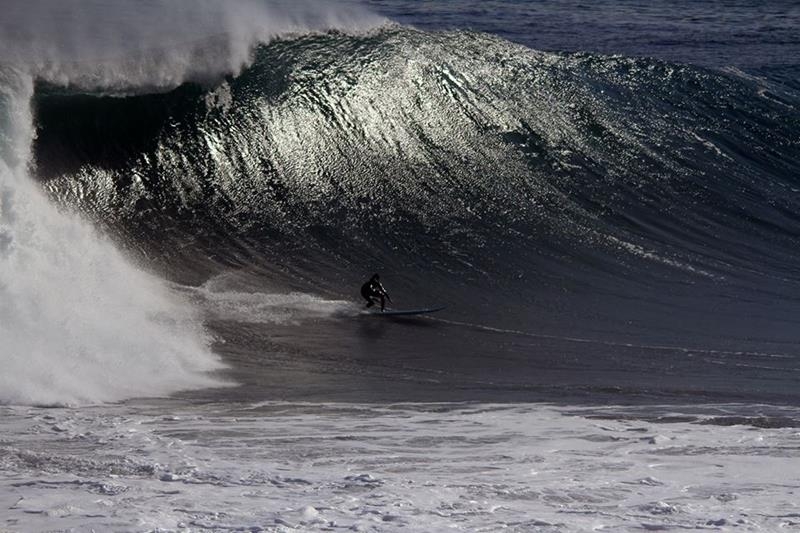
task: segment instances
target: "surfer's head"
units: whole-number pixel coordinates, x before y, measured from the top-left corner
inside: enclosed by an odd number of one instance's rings
[[[379,281],[379,275],[376,273],[372,276],[371,281]]]

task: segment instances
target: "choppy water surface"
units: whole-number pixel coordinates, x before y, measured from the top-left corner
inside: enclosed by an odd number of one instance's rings
[[[392,531],[403,530],[536,531],[696,529],[766,531],[797,526],[798,506],[792,494],[799,486],[793,467],[798,448],[797,409],[776,411],[765,406],[720,405],[680,415],[668,407],[652,407],[643,412],[628,408],[565,411],[545,405],[483,405],[408,404],[382,405],[264,403],[189,407],[163,402],[158,405],[127,405],[123,415],[118,407],[75,410],[4,409],[2,428],[15,434],[16,446],[0,446],[0,466],[17,473],[0,481],[6,528],[27,530],[105,528],[117,531],[172,530],[315,530]],[[731,413],[746,413],[750,416],[730,423],[765,423],[758,426],[728,425]]]

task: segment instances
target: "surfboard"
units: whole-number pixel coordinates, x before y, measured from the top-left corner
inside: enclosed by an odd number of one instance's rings
[[[426,308],[420,309],[402,310],[388,309],[382,312],[380,310],[372,311],[367,311],[367,314],[378,316],[406,316],[428,314],[440,311],[446,308],[446,306],[440,306],[442,307]]]

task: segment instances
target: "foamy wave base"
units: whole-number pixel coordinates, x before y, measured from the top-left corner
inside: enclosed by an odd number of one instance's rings
[[[0,70],[0,367],[0,403],[35,404],[72,404],[119,400],[134,396],[164,395],[182,389],[219,384],[206,373],[222,366],[209,349],[210,341],[194,311],[167,290],[162,282],[130,265],[119,251],[79,218],[65,214],[49,203],[33,183],[27,172],[33,125],[29,103],[33,88],[33,77],[11,69]]]
[[[727,425],[715,416],[755,408],[738,406],[706,406],[704,415],[679,413],[679,408],[646,408],[661,415],[643,419],[634,408],[566,409],[537,405],[457,405],[449,404],[376,406],[267,403],[236,406],[167,406],[163,405],[104,407],[81,410],[0,409],[0,431],[6,436],[0,450],[0,507],[5,509],[3,527],[26,530],[60,529],[124,531],[161,530],[223,531],[343,530],[360,531],[552,531],[705,529],[730,528],[769,532],[799,523],[797,496],[798,428]],[[780,410],[784,420],[798,420],[797,408]]]

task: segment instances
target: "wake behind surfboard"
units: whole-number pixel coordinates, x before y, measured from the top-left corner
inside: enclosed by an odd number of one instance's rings
[[[402,310],[388,309],[382,312],[379,310],[369,311],[365,311],[364,314],[379,316],[407,316],[428,314],[440,311],[446,308],[444,305],[440,307],[418,309]]]

